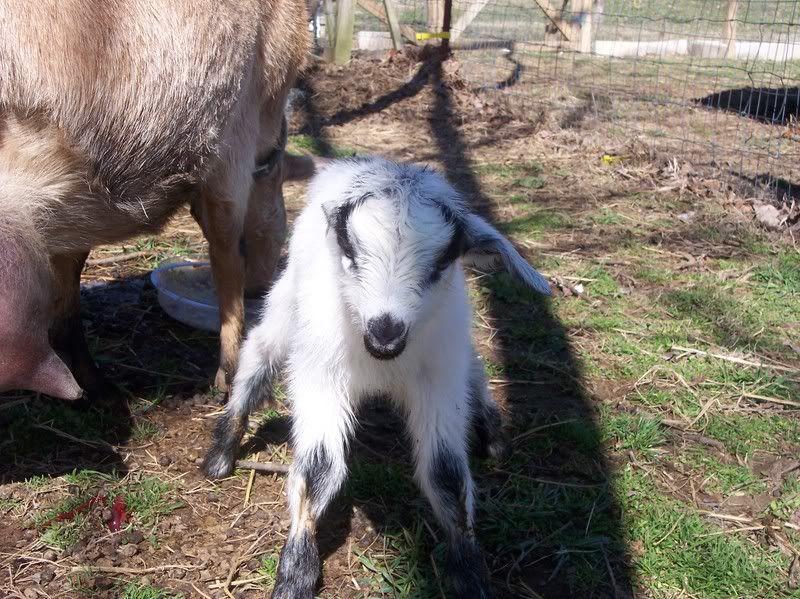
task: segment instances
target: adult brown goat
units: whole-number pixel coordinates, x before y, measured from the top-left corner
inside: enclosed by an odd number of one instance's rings
[[[306,160],[281,156],[286,133],[284,110],[289,91],[309,52],[305,0],[0,0],[0,390],[25,389],[71,399],[98,387],[101,378],[89,354],[79,319],[79,275],[91,247],[159,230],[178,209],[188,202],[208,241],[221,312],[221,356],[215,384],[224,390],[235,369],[244,321],[243,292],[264,289],[272,277],[286,229],[281,181],[309,175],[314,167]]]

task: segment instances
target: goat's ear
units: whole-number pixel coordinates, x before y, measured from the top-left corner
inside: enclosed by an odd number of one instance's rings
[[[526,261],[506,238],[482,218],[473,214],[469,214],[463,217],[464,232],[465,236],[462,263],[487,272],[503,269],[515,278],[534,290],[545,295],[551,295],[551,291],[548,281]]]

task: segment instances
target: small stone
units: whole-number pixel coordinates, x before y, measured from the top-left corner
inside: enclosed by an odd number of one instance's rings
[[[118,548],[118,553],[125,557],[129,558],[132,557],[138,553],[138,548],[135,544],[129,543]]]
[[[22,537],[27,540],[31,540],[37,536],[37,534],[36,530],[32,529],[25,529],[22,534]]]
[[[178,579],[183,579],[186,575],[186,571],[182,569],[173,569],[170,573],[171,578]]]
[[[40,577],[41,584],[46,584],[52,581],[55,577],[55,573],[54,568],[46,567],[39,573]]]
[[[186,416],[190,416],[192,412],[190,406],[186,405],[182,405],[179,411],[180,414]]]
[[[127,541],[129,544],[133,544],[137,545],[144,540],[144,536],[142,532],[138,530],[134,530],[129,533],[127,537]]]
[[[51,549],[46,549],[48,550],[44,551],[42,556],[44,560],[52,561],[56,560],[57,556],[57,552]]]
[[[92,586],[96,589],[101,590],[108,590],[113,586],[114,582],[110,579],[103,576],[99,576],[94,579]]]
[[[143,576],[139,581],[141,586],[145,587],[149,587],[152,583],[152,579],[148,576]]]
[[[261,564],[258,559],[250,559],[246,564],[247,569],[251,571],[256,571],[260,568]]]
[[[163,467],[167,467],[172,463],[172,459],[169,456],[165,455],[161,455],[159,459],[159,465]]]
[[[33,589],[32,588],[28,588],[23,591],[24,598],[25,597],[31,599],[36,599],[38,596],[37,592]]]

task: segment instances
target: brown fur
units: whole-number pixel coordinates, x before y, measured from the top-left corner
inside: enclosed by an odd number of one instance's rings
[[[278,140],[287,93],[308,52],[305,8],[302,0],[0,0],[0,245],[5,230],[26,231],[36,256],[46,252],[55,274],[41,257],[27,263],[29,272],[14,276],[17,283],[57,293],[49,308],[55,321],[74,318],[77,308],[76,265],[93,246],[160,229],[179,206],[190,200],[208,239],[221,303],[221,368],[217,380],[235,368],[243,322],[242,294],[246,275],[239,244],[244,236],[251,258],[246,270],[250,286],[263,288],[269,282],[285,231],[280,172],[253,186],[252,171],[257,155],[274,147]],[[17,243],[20,235],[5,233],[6,243]]]

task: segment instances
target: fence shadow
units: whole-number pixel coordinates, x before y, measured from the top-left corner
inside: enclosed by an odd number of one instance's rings
[[[514,438],[515,455],[509,464],[473,464],[478,486],[477,533],[487,555],[498,597],[629,597],[634,593],[629,554],[621,512],[614,493],[610,466],[601,447],[595,408],[583,382],[580,363],[570,344],[566,330],[553,313],[549,302],[523,290],[503,275],[488,281],[485,290],[491,322],[497,329],[493,342],[494,359],[510,378],[519,375],[534,382],[508,386],[501,399],[507,411],[510,437]],[[429,511],[411,483],[411,455],[408,441],[399,432],[403,423],[383,402],[365,407],[350,458],[351,476],[346,490],[319,530],[335,531],[320,542],[323,559],[347,542],[347,534],[362,527],[358,513],[363,513],[384,538],[383,542],[413,559],[418,596],[440,596],[436,566],[431,567],[430,551],[441,557],[442,548],[432,519],[419,523],[419,514]],[[431,85],[435,99],[426,120],[448,179],[468,198],[474,210],[492,222],[497,220],[476,176],[467,144],[460,134],[453,96],[445,83],[441,61],[435,58],[424,61],[410,82],[355,111],[341,112],[326,120],[314,112],[312,83],[305,81],[305,132],[316,136],[322,147],[330,147],[324,127],[372,114]],[[548,432],[537,433],[539,426]]]
[[[760,88],[746,87],[744,88],[725,90],[694,100],[698,104],[714,109],[733,113],[765,123],[779,125],[786,125],[792,118],[796,121],[800,118],[800,88],[796,87],[768,88],[764,87]]]

